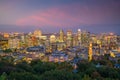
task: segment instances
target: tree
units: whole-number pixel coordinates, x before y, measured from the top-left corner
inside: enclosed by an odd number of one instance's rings
[[[8,78],[8,80],[38,80],[37,76],[31,73],[25,72],[19,72],[21,73],[15,72],[11,72]]]
[[[51,70],[53,71],[48,71],[41,75],[40,79],[43,80],[81,80],[81,77],[76,74],[71,73],[66,71],[60,70]]]
[[[88,76],[90,75],[83,75],[85,76],[81,79],[84,80],[90,80],[92,79]]]
[[[0,74],[3,74],[1,73],[6,72],[8,75],[11,71],[15,71],[16,68],[10,63],[9,64],[8,60],[3,60],[3,58],[1,62],[0,60]]]
[[[101,76],[105,78],[118,79],[119,79],[119,75],[118,71],[113,68],[107,67],[102,67],[97,69],[98,73],[100,73]]]
[[[102,80],[102,78],[100,74],[96,71],[95,71],[91,73],[91,78],[93,79]]]
[[[7,80],[7,74],[5,72],[0,76],[0,80]]]
[[[32,60],[30,64],[32,66],[34,66],[38,64],[42,64],[41,60],[37,59],[38,60]]]
[[[57,64],[56,69],[61,70],[70,71],[70,72],[73,70],[73,66],[66,62],[61,62],[63,63],[58,64],[60,63]]]
[[[34,72],[32,66],[31,67],[28,63],[24,62],[20,62],[22,63],[18,63],[16,66],[16,68],[20,69],[26,72],[32,72],[33,73]]]
[[[94,67],[89,67],[88,70],[87,68],[85,72],[84,70],[85,74],[90,75],[94,72],[96,72],[96,68]]]
[[[44,63],[40,64],[42,63],[40,63],[34,66],[33,68],[35,72],[35,73],[40,74],[42,74],[47,71],[54,70],[55,69],[55,65],[53,63],[49,63],[48,62]]]
[[[93,67],[91,63],[87,61],[82,61],[77,64],[78,68],[78,71],[81,72],[85,72],[88,68]]]

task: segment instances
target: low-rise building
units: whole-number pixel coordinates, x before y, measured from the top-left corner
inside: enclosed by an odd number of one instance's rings
[[[63,52],[55,52],[49,56],[49,61],[52,62],[61,62],[68,61],[68,55]]]
[[[34,47],[29,47],[26,49],[28,53],[45,53],[45,47],[43,46],[32,46]]]

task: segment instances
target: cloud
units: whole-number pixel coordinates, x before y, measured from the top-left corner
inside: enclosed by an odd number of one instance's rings
[[[36,13],[26,17],[22,18],[18,20],[17,20],[16,24],[19,25],[28,25],[43,26],[59,26],[57,27],[62,26],[68,26],[73,25],[70,23],[76,23],[76,19],[75,18],[71,16],[67,13],[61,10],[56,8],[51,8],[53,9],[49,9],[42,12],[40,11],[36,12]]]
[[[46,9],[41,11],[41,10],[36,11],[32,14],[27,15],[29,16],[23,17],[21,18],[16,21],[16,24],[19,25],[23,26],[25,25],[40,26],[40,27],[44,26],[48,26],[63,27],[76,26],[80,25],[84,24],[82,25],[98,24],[115,24],[119,23],[120,17],[119,19],[119,14],[117,13],[120,13],[120,11],[118,11],[119,7],[118,9],[119,6],[120,8],[119,3],[114,2],[116,3],[110,2],[112,3],[107,3],[102,5],[102,4],[95,5],[89,4],[85,4],[83,5],[79,3],[75,3],[61,6],[57,6],[56,8],[54,7]]]

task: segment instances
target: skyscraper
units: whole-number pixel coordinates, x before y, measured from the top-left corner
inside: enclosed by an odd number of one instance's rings
[[[78,35],[76,34],[74,34],[73,38],[72,42],[73,40],[73,46],[78,46],[79,42],[78,44]]]
[[[60,32],[59,36],[60,34],[59,38],[59,42],[64,42],[64,34],[63,30],[60,30]]]
[[[67,32],[67,47],[73,46],[72,45],[72,32],[73,31],[69,30]]]
[[[55,35],[51,35],[50,38],[50,47],[51,51],[53,51],[57,50],[56,40],[56,36]]]
[[[78,39],[78,43],[80,46],[81,42],[81,29],[78,29],[77,33]]]

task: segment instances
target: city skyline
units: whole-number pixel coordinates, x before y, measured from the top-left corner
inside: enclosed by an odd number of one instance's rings
[[[65,0],[67,1],[61,0],[50,0],[52,1],[44,0],[23,0],[10,0],[12,1],[6,0],[1,0],[0,3],[0,12],[1,10],[0,19],[0,32],[8,32],[17,31],[24,32],[28,32],[32,31],[36,29],[41,29],[42,31],[49,32],[57,32],[61,29],[66,30],[70,29],[74,31],[78,31],[76,30],[80,28],[80,29],[89,31],[95,33],[109,32],[113,32],[117,34],[120,34],[119,30],[120,22],[120,11],[119,9],[120,5],[120,1],[118,0],[105,0],[107,1],[102,0],[98,1],[94,0],[89,1],[85,0]]]
[[[0,80],[119,80],[120,78],[120,30],[120,0],[0,0]]]

